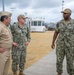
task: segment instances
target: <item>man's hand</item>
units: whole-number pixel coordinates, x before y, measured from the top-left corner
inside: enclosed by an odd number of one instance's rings
[[[4,48],[0,48],[0,53],[4,53],[5,51],[5,49]]]
[[[54,49],[55,48],[55,44],[53,43],[52,42],[51,48]]]
[[[29,44],[28,40],[25,45],[28,46]]]
[[[14,42],[13,41],[13,46],[14,46],[18,47],[18,43]]]

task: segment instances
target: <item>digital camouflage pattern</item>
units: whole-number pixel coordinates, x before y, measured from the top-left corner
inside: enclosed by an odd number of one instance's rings
[[[62,69],[63,65],[62,65],[64,57],[66,54],[67,66],[67,71],[69,74],[70,75],[74,75],[74,20],[72,19],[67,23],[63,20],[61,20],[61,21],[57,23],[56,30],[56,31],[60,32],[59,33],[56,43],[56,48],[57,62],[57,72],[63,73],[61,72],[63,72]]]
[[[24,70],[24,66],[26,61],[26,44],[25,46],[26,41],[29,41],[29,43],[31,39],[30,36],[30,31],[28,27],[26,26],[28,25],[24,25],[23,29],[22,27],[19,27],[21,26],[17,23],[13,24],[12,26],[10,26],[13,37],[13,41],[17,43],[18,43],[18,47],[13,46],[12,49],[12,69],[13,71],[17,71],[18,69],[18,65],[19,63],[19,67],[20,71],[23,71]]]

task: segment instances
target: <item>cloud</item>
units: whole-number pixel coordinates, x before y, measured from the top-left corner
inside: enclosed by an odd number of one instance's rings
[[[13,8],[15,3],[16,8],[25,8],[29,6],[31,1],[32,0],[11,0],[13,1],[9,0],[4,0],[4,3],[5,7],[11,7],[13,4]],[[2,5],[3,0],[0,0],[0,5]]]
[[[13,14],[13,18],[15,22],[15,18],[21,13],[25,14],[26,13],[27,13],[26,16],[34,18],[36,17],[40,17],[45,18],[45,21],[49,22],[53,21],[54,22],[60,21],[58,20],[62,19],[62,13],[61,15],[62,7],[62,0],[11,0],[13,1],[9,0],[4,0],[5,6],[5,10],[7,11],[11,11]],[[74,16],[74,7],[73,9],[74,5],[74,0],[64,0],[64,6],[63,4],[64,9],[67,8],[71,8],[72,12],[72,18],[74,18],[73,14]],[[0,11],[2,7],[2,0],[0,0],[0,8],[1,6]]]
[[[32,6],[31,4],[32,8],[36,9],[41,8],[50,8],[59,7],[61,5],[61,1],[57,0],[56,1],[52,0],[34,0],[36,1],[32,0]]]

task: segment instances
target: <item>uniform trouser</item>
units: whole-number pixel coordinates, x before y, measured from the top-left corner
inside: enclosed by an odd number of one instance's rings
[[[67,71],[69,75],[74,75],[74,50],[72,50],[68,48],[58,48],[60,49],[56,49],[57,61],[56,66],[57,64],[57,72],[62,73],[63,71],[62,70],[64,57],[66,56],[67,67]]]
[[[4,53],[0,53],[0,75],[7,75],[8,71],[8,69],[10,61],[10,49],[7,49]]]
[[[24,70],[26,59],[26,47],[20,48],[16,47],[18,48],[14,47],[12,49],[12,71],[15,72],[18,70],[18,66],[19,66],[19,70],[22,71]]]

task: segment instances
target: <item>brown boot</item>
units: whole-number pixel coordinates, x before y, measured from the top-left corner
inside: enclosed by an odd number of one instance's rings
[[[17,75],[17,72],[13,72],[13,75]]]
[[[62,75],[62,73],[58,73],[57,75]]]
[[[22,70],[21,72],[20,70],[19,75],[25,75]]]

